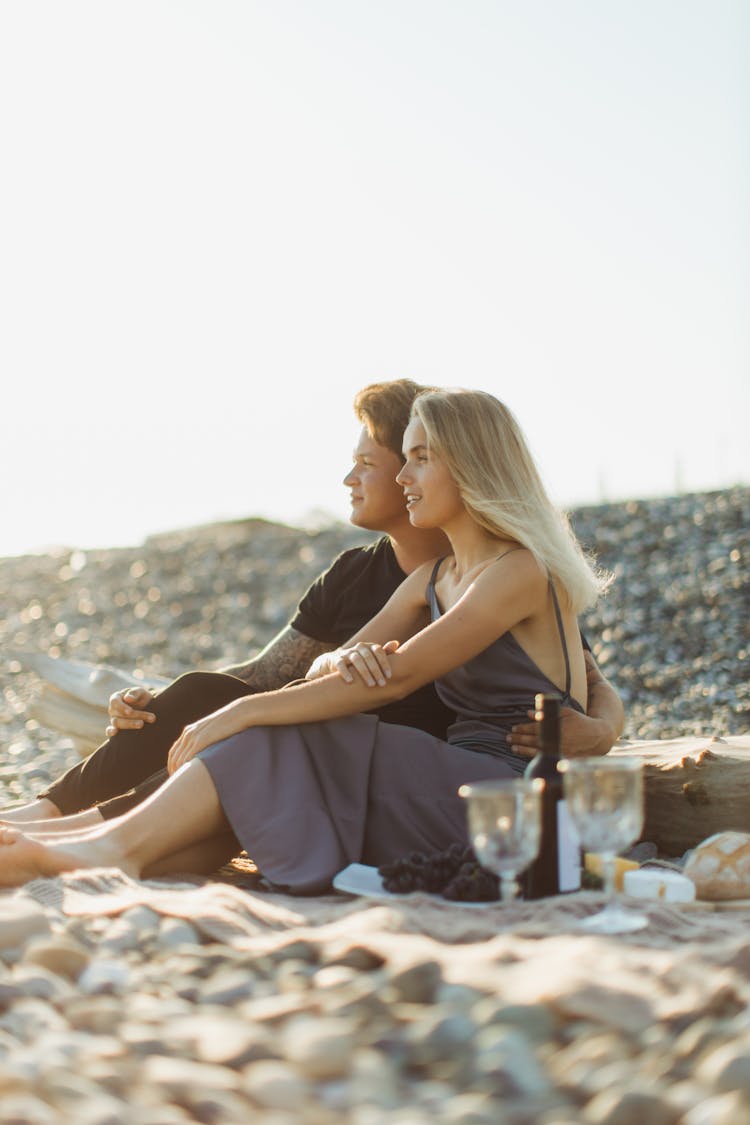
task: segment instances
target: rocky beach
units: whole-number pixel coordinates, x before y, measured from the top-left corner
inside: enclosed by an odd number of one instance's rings
[[[404,900],[360,900],[341,895],[306,901],[247,890],[231,882],[138,885],[105,871],[95,878],[68,876],[0,896],[0,1122],[21,1125],[74,1122],[78,1125],[170,1125],[188,1121],[298,1123],[509,1125],[739,1125],[750,1120],[750,963],[745,940],[750,910],[684,909],[656,903],[648,907],[650,927],[627,938],[583,937],[575,924],[599,899],[468,908],[411,896]],[[307,531],[250,519],[158,535],[137,547],[83,551],[71,545],[47,553],[0,560],[2,727],[0,799],[4,805],[28,798],[78,757],[72,741],[27,717],[36,677],[24,666],[23,653],[36,652],[113,665],[143,677],[172,677],[192,668],[213,669],[248,658],[284,626],[306,586],[342,550],[367,538],[344,524]],[[628,739],[750,735],[750,487],[722,491],[591,506],[570,513],[577,535],[615,577],[610,592],[581,625],[601,667],[624,697]]]

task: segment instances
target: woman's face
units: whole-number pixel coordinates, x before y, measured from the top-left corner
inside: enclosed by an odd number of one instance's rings
[[[437,454],[428,450],[425,430],[419,419],[412,419],[404,434],[403,451],[406,461],[396,479],[403,489],[412,526],[429,528],[445,526],[465,510],[458,488],[451,474]]]

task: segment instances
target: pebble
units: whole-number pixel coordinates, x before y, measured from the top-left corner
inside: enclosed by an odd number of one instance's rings
[[[697,1069],[697,1077],[702,1081],[712,1086],[718,1091],[728,1091],[735,1090],[743,1092],[750,1100],[750,1043],[746,1039],[744,1043],[740,1042],[727,1043],[706,1054]]]
[[[427,960],[396,971],[391,972],[387,980],[388,992],[398,1000],[421,1004],[432,1002],[438,989],[442,982],[442,971],[439,963],[432,960]]]
[[[175,1054],[190,1051],[202,1062],[235,1068],[242,1067],[250,1062],[276,1057],[278,1050],[275,1040],[267,1030],[228,1014],[216,1015],[207,1014],[199,1008],[197,1013],[171,1019],[164,1028],[163,1035],[164,1049]]]
[[[287,1022],[282,1033],[281,1042],[285,1058],[291,1062],[299,1073],[312,1080],[338,1078],[347,1075],[350,1071],[355,1044],[353,1024],[345,1020],[310,1016],[297,1016]]]
[[[299,1075],[292,1066],[282,1061],[270,1060],[262,1060],[249,1065],[243,1072],[243,1087],[253,1101],[263,1108],[290,1110],[299,1109],[310,1096],[311,1088],[306,1080]]]
[[[201,938],[195,927],[189,922],[184,919],[169,917],[160,920],[158,927],[158,935],[160,944],[175,949],[187,946],[201,945]]]
[[[32,936],[38,934],[48,934],[52,928],[46,911],[34,901],[12,897],[3,901],[0,916],[0,950],[4,951],[22,945]]]
[[[132,974],[127,964],[108,958],[102,958],[98,958],[90,962],[83,971],[78,980],[78,987],[85,993],[102,993],[114,992],[121,993],[127,988],[131,981]]]
[[[26,945],[24,956],[25,962],[45,967],[52,973],[76,980],[90,962],[90,952],[75,940],[63,934],[59,934],[52,937],[35,938]]]
[[[677,1125],[678,1116],[676,1109],[658,1095],[621,1088],[603,1090],[587,1104],[585,1120],[601,1125]]]

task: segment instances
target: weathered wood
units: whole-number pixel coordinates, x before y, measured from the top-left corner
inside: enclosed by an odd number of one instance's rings
[[[614,756],[635,756],[643,759],[645,771],[645,821],[642,839],[655,843],[662,855],[677,857],[715,832],[732,829],[745,832],[750,831],[750,734],[722,739],[707,737],[687,737],[669,740],[619,743],[610,753]]]
[[[45,727],[62,733],[71,739],[81,756],[86,756],[106,739],[105,729],[108,723],[108,701],[112,693],[142,682],[142,678],[130,672],[104,664],[96,664],[67,658],[55,658],[39,653],[12,652],[10,656],[35,673],[39,681],[33,690],[27,706],[27,714]],[[154,687],[165,687],[170,681],[162,677],[150,677],[149,684]]]

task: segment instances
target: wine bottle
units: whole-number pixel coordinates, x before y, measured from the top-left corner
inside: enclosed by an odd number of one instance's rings
[[[558,768],[560,757],[560,696],[538,693],[535,698],[536,716],[539,733],[539,751],[529,764],[525,772],[527,778],[541,778],[545,782],[542,797],[542,827],[540,849],[537,857],[527,870],[524,888],[525,898],[535,899],[579,889],[581,884],[581,860],[580,845],[563,796],[563,780]]]

